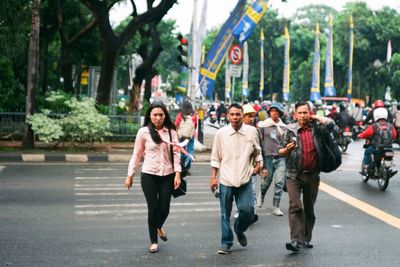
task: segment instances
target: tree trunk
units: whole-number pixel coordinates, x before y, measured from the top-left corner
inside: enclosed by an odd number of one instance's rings
[[[25,116],[25,120],[34,113],[35,107],[35,91],[37,84],[38,70],[39,48],[40,19],[40,0],[34,0],[32,10],[32,29],[30,35],[29,46],[28,59],[27,82],[26,112]],[[35,147],[34,140],[34,133],[30,125],[25,122],[24,136],[23,138],[22,147],[25,149],[31,149]]]
[[[43,49],[41,61],[41,95],[45,95],[47,90],[48,76],[48,46],[49,34],[47,30],[45,30],[45,36],[46,37],[42,38],[43,42],[42,49]]]
[[[72,64],[70,60],[70,48],[68,44],[63,44],[63,42],[62,41],[61,48],[61,54],[60,63],[61,73],[63,80],[63,88],[65,92],[73,94],[72,93],[74,92],[72,74]]]
[[[107,48],[103,48],[101,68],[99,84],[97,90],[97,95],[96,99],[98,104],[106,105],[110,105],[110,97],[113,83],[114,69],[115,68],[117,59],[119,55],[120,50],[117,45],[113,45],[111,42],[107,43]]]

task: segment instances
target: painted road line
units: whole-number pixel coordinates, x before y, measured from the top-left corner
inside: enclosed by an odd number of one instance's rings
[[[326,193],[352,206],[390,225],[400,230],[400,219],[381,210],[365,202],[351,196],[325,183],[320,182],[320,189]]]
[[[134,210],[130,209],[132,210],[101,210],[95,211],[91,210],[85,211],[75,211],[75,215],[101,215],[114,214],[112,215],[119,214],[117,215],[129,214],[148,213],[148,209],[138,210]],[[186,209],[176,208],[178,209],[171,208],[170,212],[173,213],[197,212],[202,212],[219,211],[219,207],[217,208],[196,208]]]
[[[122,195],[143,195],[143,193],[141,192],[134,193],[132,192],[113,192],[115,193],[109,192],[98,192],[94,193],[84,192],[74,193],[75,196],[103,196]],[[212,195],[210,191],[193,192],[191,191],[186,194],[188,195],[201,195],[206,194],[211,196]]]
[[[76,179],[74,180],[119,180],[124,181],[124,178],[118,177],[109,177],[111,176],[105,177],[96,176],[90,177],[84,177],[78,176],[74,178]]]
[[[118,207],[147,207],[147,204],[143,203],[144,204],[132,204],[123,203],[119,204],[98,204],[78,205],[74,205],[75,208],[99,208]],[[180,203],[171,203],[171,206],[197,206],[214,205],[219,206],[219,202],[202,202],[198,203],[192,202],[184,202]]]

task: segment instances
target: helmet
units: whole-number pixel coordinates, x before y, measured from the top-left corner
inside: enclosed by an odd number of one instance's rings
[[[374,108],[377,108],[384,107],[384,102],[381,100],[379,99],[375,101],[374,104]]]
[[[388,111],[384,108],[380,107],[382,108],[378,108],[373,111],[373,115],[374,121],[379,121],[377,120],[383,119],[387,120],[388,116]]]
[[[273,110],[273,108],[277,110],[280,114],[281,117],[284,113],[283,108],[281,104],[277,102],[273,103],[272,102],[272,106],[271,104],[268,110],[268,115],[270,112],[272,108]]]

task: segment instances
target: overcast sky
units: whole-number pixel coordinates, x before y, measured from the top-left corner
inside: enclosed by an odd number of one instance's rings
[[[269,0],[269,7],[272,8],[277,9],[281,17],[289,17],[294,14],[296,9],[310,4],[325,4],[334,8],[340,11],[343,5],[348,2],[356,2],[352,0],[287,0],[287,3],[284,3],[280,0]],[[221,25],[226,20],[238,1],[239,0],[208,0],[207,22],[207,29],[208,29]],[[193,10],[193,0],[179,0],[178,3],[173,6],[165,17],[176,20],[179,31],[185,34],[190,31],[190,26]],[[110,18],[112,23],[116,24],[130,14],[131,10],[129,0],[126,4],[120,5],[113,9]],[[396,0],[364,0],[372,10],[380,9],[385,6],[389,6],[399,11],[400,11],[400,1]],[[145,0],[138,0],[137,2],[139,14],[145,11]],[[199,18],[204,0],[197,0],[198,4]]]

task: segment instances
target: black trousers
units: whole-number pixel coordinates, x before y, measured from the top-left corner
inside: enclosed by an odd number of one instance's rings
[[[171,195],[173,187],[173,183],[175,175],[175,173],[170,174],[166,176],[160,176],[144,173],[142,173],[141,178],[141,185],[146,199],[148,210],[148,222],[149,234],[151,243],[158,243],[157,228],[161,228],[168,217],[170,206]]]

